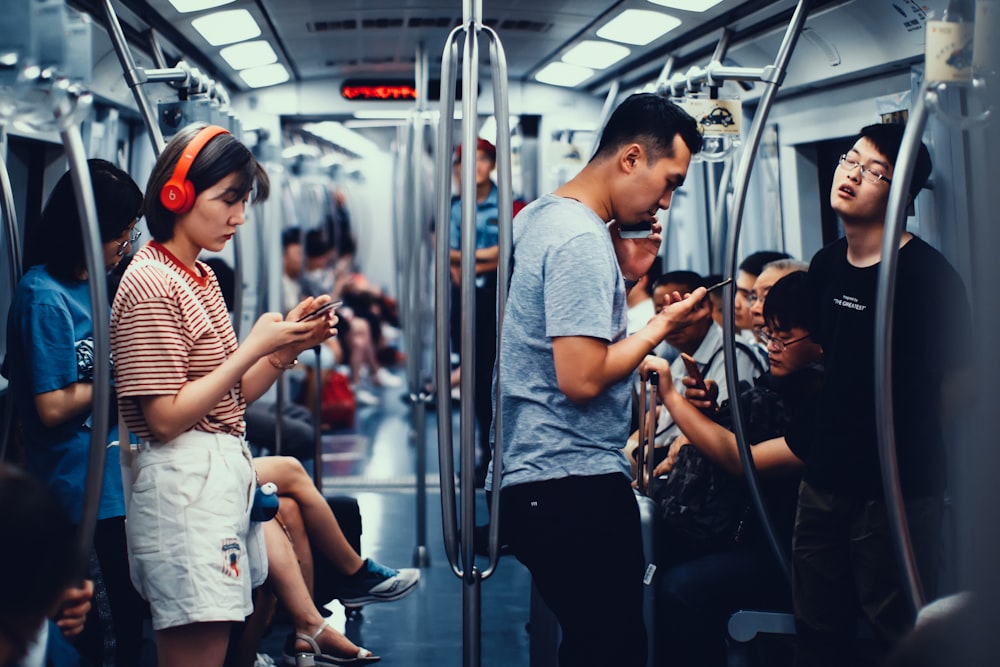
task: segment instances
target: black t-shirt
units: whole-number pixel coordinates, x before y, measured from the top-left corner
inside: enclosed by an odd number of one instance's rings
[[[812,335],[824,348],[826,377],[813,428],[790,434],[789,445],[806,463],[803,478],[818,489],[854,497],[875,498],[882,496],[875,411],[874,370],[875,308],[878,265],[858,269],[847,262],[847,240],[841,239],[816,253],[809,270],[809,280],[821,303],[819,332]],[[893,397],[897,454],[903,494],[909,497],[937,495],[945,489],[946,463],[940,411],[941,383],[947,373],[970,362],[971,318],[963,282],[944,257],[921,239],[914,237],[899,252],[893,324]]]

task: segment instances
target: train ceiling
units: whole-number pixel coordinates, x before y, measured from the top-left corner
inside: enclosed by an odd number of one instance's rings
[[[174,60],[182,55],[238,93],[252,88],[222,56],[226,44],[212,46],[191,22],[214,12],[244,10],[260,28],[259,40],[268,41],[291,82],[309,82],[363,76],[412,79],[416,54],[421,43],[427,51],[432,78],[438,73],[443,45],[450,31],[463,20],[461,0],[232,0],[213,8],[181,13],[176,7],[192,0],[113,0],[113,5],[134,41],[147,42],[150,27]],[[693,58],[710,54],[724,26],[732,29],[736,38],[786,23],[795,5],[794,0],[755,1],[723,0],[700,13],[676,8],[697,0],[506,0],[500,2],[483,1],[483,22],[497,31],[506,50],[511,80],[531,81],[549,63],[560,62],[570,49],[586,41],[608,42],[597,33],[612,19],[627,11],[645,11],[670,16],[680,21],[679,26],[643,45],[611,42],[628,49],[628,54],[615,64],[596,71],[572,88],[601,92],[617,77],[628,83],[656,76],[669,55]],[[69,0],[69,4],[90,14],[103,24],[103,0]],[[835,2],[815,2],[816,6],[842,4]],[[235,23],[223,36],[235,30]]]

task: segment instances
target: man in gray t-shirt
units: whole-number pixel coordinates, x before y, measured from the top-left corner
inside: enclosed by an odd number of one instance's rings
[[[514,259],[496,377],[502,396],[504,463],[498,486],[491,466],[487,488],[500,487],[504,540],[531,572],[540,593],[561,624],[560,665],[645,665],[645,642],[642,615],[642,580],[644,567],[638,509],[630,484],[629,467],[620,449],[626,440],[630,414],[629,378],[641,361],[670,331],[704,315],[711,306],[703,288],[665,308],[642,329],[626,338],[626,290],[648,270],[659,250],[661,228],[654,213],[668,207],[674,190],[684,182],[692,153],[701,149],[701,139],[694,120],[672,102],[653,94],[635,94],[626,99],[610,117],[596,154],[574,179],[525,208],[514,221]],[[639,239],[622,238],[620,226],[652,220],[652,230]]]

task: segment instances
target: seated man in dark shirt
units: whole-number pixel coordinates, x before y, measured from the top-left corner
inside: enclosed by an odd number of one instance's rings
[[[790,597],[785,578],[758,523],[742,480],[742,468],[735,435],[728,428],[731,422],[728,400],[711,419],[700,406],[681,395],[671,380],[670,369],[664,360],[648,357],[640,372],[660,372],[659,394],[685,436],[656,469],[657,480],[654,493],[663,520],[663,553],[656,576],[658,625],[656,635],[664,650],[655,652],[672,667],[726,665],[725,630],[727,617],[741,607],[789,609]],[[756,467],[761,475],[761,490],[781,541],[789,550],[801,461],[788,449],[783,436],[811,416],[822,379],[822,349],[810,337],[816,322],[815,300],[805,283],[806,274],[801,271],[789,274],[773,285],[765,305],[765,327],[760,330],[767,342],[771,370],[760,377],[752,388],[741,382],[740,401]]]

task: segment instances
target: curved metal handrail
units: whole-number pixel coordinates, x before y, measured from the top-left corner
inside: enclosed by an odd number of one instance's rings
[[[893,541],[907,599],[915,616],[926,602],[908,527],[896,454],[895,427],[892,387],[892,364],[891,343],[893,334],[894,300],[896,286],[899,246],[905,226],[907,199],[923,131],[927,120],[927,89],[923,86],[911,110],[894,166],[888,199],[882,243],[875,304],[875,409],[881,472],[887,512]]]
[[[5,138],[0,143],[0,198],[5,237],[8,248],[8,266],[12,295],[22,276],[22,257],[12,187],[6,161],[6,142]],[[0,419],[0,461],[5,460],[13,423],[14,409],[12,396],[8,387],[8,393],[4,404],[3,413]],[[6,125],[0,125],[0,133],[6,134]]]
[[[92,545],[100,501],[109,428],[110,389],[110,352],[108,302],[103,255],[95,200],[78,120],[91,106],[93,99],[90,93],[73,87],[66,82],[56,82],[54,114],[60,125],[60,136],[67,153],[82,229],[92,310],[94,345],[94,359],[91,437],[83,505],[77,538],[77,547],[82,563],[87,563]]]
[[[450,159],[453,140],[453,121],[455,102],[454,89],[457,82],[458,37],[465,29],[464,25],[451,30],[443,49],[441,69],[440,124],[435,160],[435,180],[437,184],[436,225],[435,327],[437,334],[435,357],[436,395],[439,449],[439,467],[442,507],[443,538],[447,558],[453,573],[460,577],[465,576],[458,563],[458,535],[456,525],[457,512],[455,498],[454,464],[450,385],[450,339],[442,333],[450,330],[450,225],[445,223],[450,219]]]
[[[498,271],[498,338],[502,329],[510,267],[512,204],[509,122],[506,58],[497,33],[481,24],[481,0],[464,0],[462,25],[451,32],[442,53],[441,108],[435,172],[438,189],[437,205],[436,366],[440,465],[445,547],[451,569],[463,582],[463,665],[472,666],[480,664],[481,581],[495,572],[499,556],[499,493],[502,470],[502,419],[498,393],[495,402],[493,481],[489,535],[489,564],[483,572],[475,565],[475,418],[473,400],[476,373],[493,369],[476,369],[474,345],[475,300],[476,198],[475,160],[467,159],[462,162],[461,187],[461,336],[460,347],[462,360],[460,418],[461,516],[461,540],[459,545],[456,509],[450,401],[450,351],[448,341],[450,306],[450,161],[452,141],[458,34],[464,33],[462,92],[462,141],[469,155],[477,142],[479,35],[483,32],[489,40],[497,134],[498,216],[500,253]]]
[[[497,299],[496,375],[494,401],[495,408],[493,450],[493,492],[491,497],[489,543],[489,564],[482,574],[484,580],[495,572],[499,557],[500,489],[503,466],[503,437],[502,402],[499,389],[501,382],[499,361],[501,356],[499,344],[503,330],[510,276],[512,267],[512,220],[513,216],[512,159],[509,125],[508,86],[506,55],[498,35],[493,29],[484,26],[483,31],[490,39],[490,51],[496,124],[497,172],[498,199],[499,253]],[[488,372],[492,369],[479,369]]]
[[[790,22],[776,56],[772,71],[754,117],[740,161],[738,176],[735,180],[732,220],[727,241],[728,275],[735,276],[737,269],[737,250],[747,192],[756,152],[762,135],[767,117],[812,3],[811,0],[800,0]],[[731,282],[723,288],[723,322],[724,330],[723,345],[726,376],[730,394],[729,403],[743,470],[752,499],[772,550],[787,579],[791,582],[791,572],[787,550],[779,542],[760,491],[760,485],[746,433],[746,428],[737,394],[739,379],[736,366],[734,306],[734,286]]]

